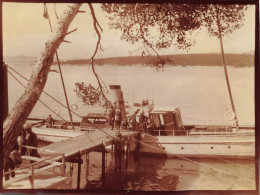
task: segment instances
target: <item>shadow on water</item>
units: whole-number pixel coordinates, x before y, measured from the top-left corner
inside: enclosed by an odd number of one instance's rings
[[[107,160],[106,173],[105,181],[103,182],[101,175],[101,170],[96,170],[101,167],[101,155],[97,153],[92,153],[90,156],[90,160],[92,157],[92,162],[90,162],[90,166],[88,178],[86,184],[85,189],[95,189],[118,190],[143,190],[147,191],[154,190],[165,190],[169,191],[174,190],[178,190],[180,181],[185,180],[186,184],[190,182],[189,180],[195,180],[199,176],[198,171],[200,166],[194,165],[190,166],[188,162],[183,160],[175,159],[168,160],[161,156],[152,157],[139,155],[138,159],[131,154],[129,155],[127,171],[126,168],[126,156],[122,154],[122,162],[121,176],[119,172],[115,172],[115,160],[112,154],[108,153],[106,156]],[[94,175],[91,171],[96,171],[96,175]],[[186,176],[182,175],[186,174]]]
[[[254,161],[238,160],[234,160],[227,162],[217,159],[193,159],[189,161],[178,158],[169,158],[145,156],[141,155],[137,158],[136,158],[130,153],[127,170],[126,172],[126,156],[122,154],[122,169],[121,174],[115,172],[115,161],[111,153],[106,153],[106,175],[105,180],[102,180],[101,173],[101,153],[94,152],[90,154],[90,166],[85,187],[85,189],[116,190],[132,190],[153,191],[158,190],[165,191],[188,190],[217,190],[255,189],[255,185],[254,181],[249,181],[244,178],[250,178],[254,180]],[[215,169],[224,170],[220,172]]]
[[[166,158],[163,156],[150,156],[139,154],[137,158],[132,154],[129,155],[127,169],[126,168],[126,155],[122,153],[121,160],[121,176],[119,171],[115,173],[115,157],[113,153],[106,153],[105,170],[105,181],[102,177],[102,153],[98,152],[91,152],[89,155],[89,165],[87,169],[85,156],[82,156],[83,161],[81,175],[81,189],[96,190],[131,190],[154,191],[159,190],[163,191],[194,190],[253,190],[256,188],[255,177],[255,161],[253,160],[216,159],[208,158],[195,159],[187,158],[188,160],[177,158]],[[77,168],[75,168],[73,180],[77,181]],[[39,145],[42,147],[47,144],[40,142]]]

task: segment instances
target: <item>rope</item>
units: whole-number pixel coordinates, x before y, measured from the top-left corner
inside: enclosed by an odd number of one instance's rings
[[[58,103],[62,106],[67,109],[67,108],[68,107],[63,104],[58,100],[53,97],[49,94],[44,91],[43,92],[43,93]],[[29,79],[28,79],[22,75],[14,69],[6,64],[5,65],[17,74],[27,81],[29,81]],[[71,110],[72,113],[81,118],[83,118],[83,117]]]
[[[237,163],[235,163],[231,161],[217,157],[213,155],[209,154],[206,154],[209,156],[213,158],[215,158],[223,161],[226,162],[239,166],[243,168],[252,169],[250,170],[256,171],[254,169],[247,167]],[[149,136],[150,136],[154,138],[157,138],[154,136],[146,133],[142,133]],[[198,150],[190,149],[188,149],[196,152],[198,152]]]
[[[47,106],[47,110],[48,109],[52,112],[57,116],[63,120],[66,121],[66,120],[57,114],[47,105],[42,101],[39,99],[38,98],[39,102],[41,102],[46,108]],[[25,88],[27,87],[22,83],[9,71],[7,72],[20,84]]]

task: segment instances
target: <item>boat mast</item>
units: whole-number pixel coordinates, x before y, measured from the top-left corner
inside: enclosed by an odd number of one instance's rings
[[[234,113],[234,118],[236,125],[236,127],[239,131],[239,126],[237,118],[237,116],[234,103],[233,101],[231,89],[229,81],[229,79],[226,65],[224,53],[222,37],[222,32],[220,24],[219,15],[218,16],[219,11],[217,6],[216,8],[217,18],[217,23],[219,35],[220,44],[221,50],[222,60],[224,67],[225,76],[228,89],[230,100],[232,108],[232,110]]]
[[[62,83],[64,93],[66,101],[67,107],[69,114],[70,119],[72,127],[73,131],[74,130],[74,126],[71,112],[69,103],[67,95],[65,86],[63,77],[60,63],[58,55],[58,54],[57,50],[55,53],[56,57],[59,70]],[[48,19],[51,32],[53,32],[50,19],[48,11],[46,4],[44,4],[44,10],[45,10],[47,15],[47,19]]]

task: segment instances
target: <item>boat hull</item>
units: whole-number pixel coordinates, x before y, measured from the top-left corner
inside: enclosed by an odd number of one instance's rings
[[[186,157],[199,158],[203,157],[222,158],[247,159],[254,159],[255,155],[255,138],[253,135],[243,136],[153,136],[146,134],[140,139],[140,153],[156,155],[166,155],[169,157]]]
[[[38,127],[34,127],[32,128],[33,132],[37,135],[38,140],[40,140],[46,142],[51,142],[49,143],[59,142],[70,138],[79,136],[84,134],[86,133],[76,130],[72,130],[60,129],[50,128]]]

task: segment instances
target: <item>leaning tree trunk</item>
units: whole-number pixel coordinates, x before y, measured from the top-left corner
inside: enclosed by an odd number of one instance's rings
[[[3,129],[3,152],[4,162],[9,155],[17,139],[18,133],[19,135],[19,130],[25,122],[30,113],[37,102],[42,92],[44,87],[47,80],[47,76],[51,66],[53,59],[55,53],[67,34],[68,29],[72,21],[78,12],[81,4],[74,4],[67,9],[60,18],[58,22],[57,28],[53,36],[47,42],[40,58],[38,59],[33,68],[31,77],[25,90],[4,122]]]

